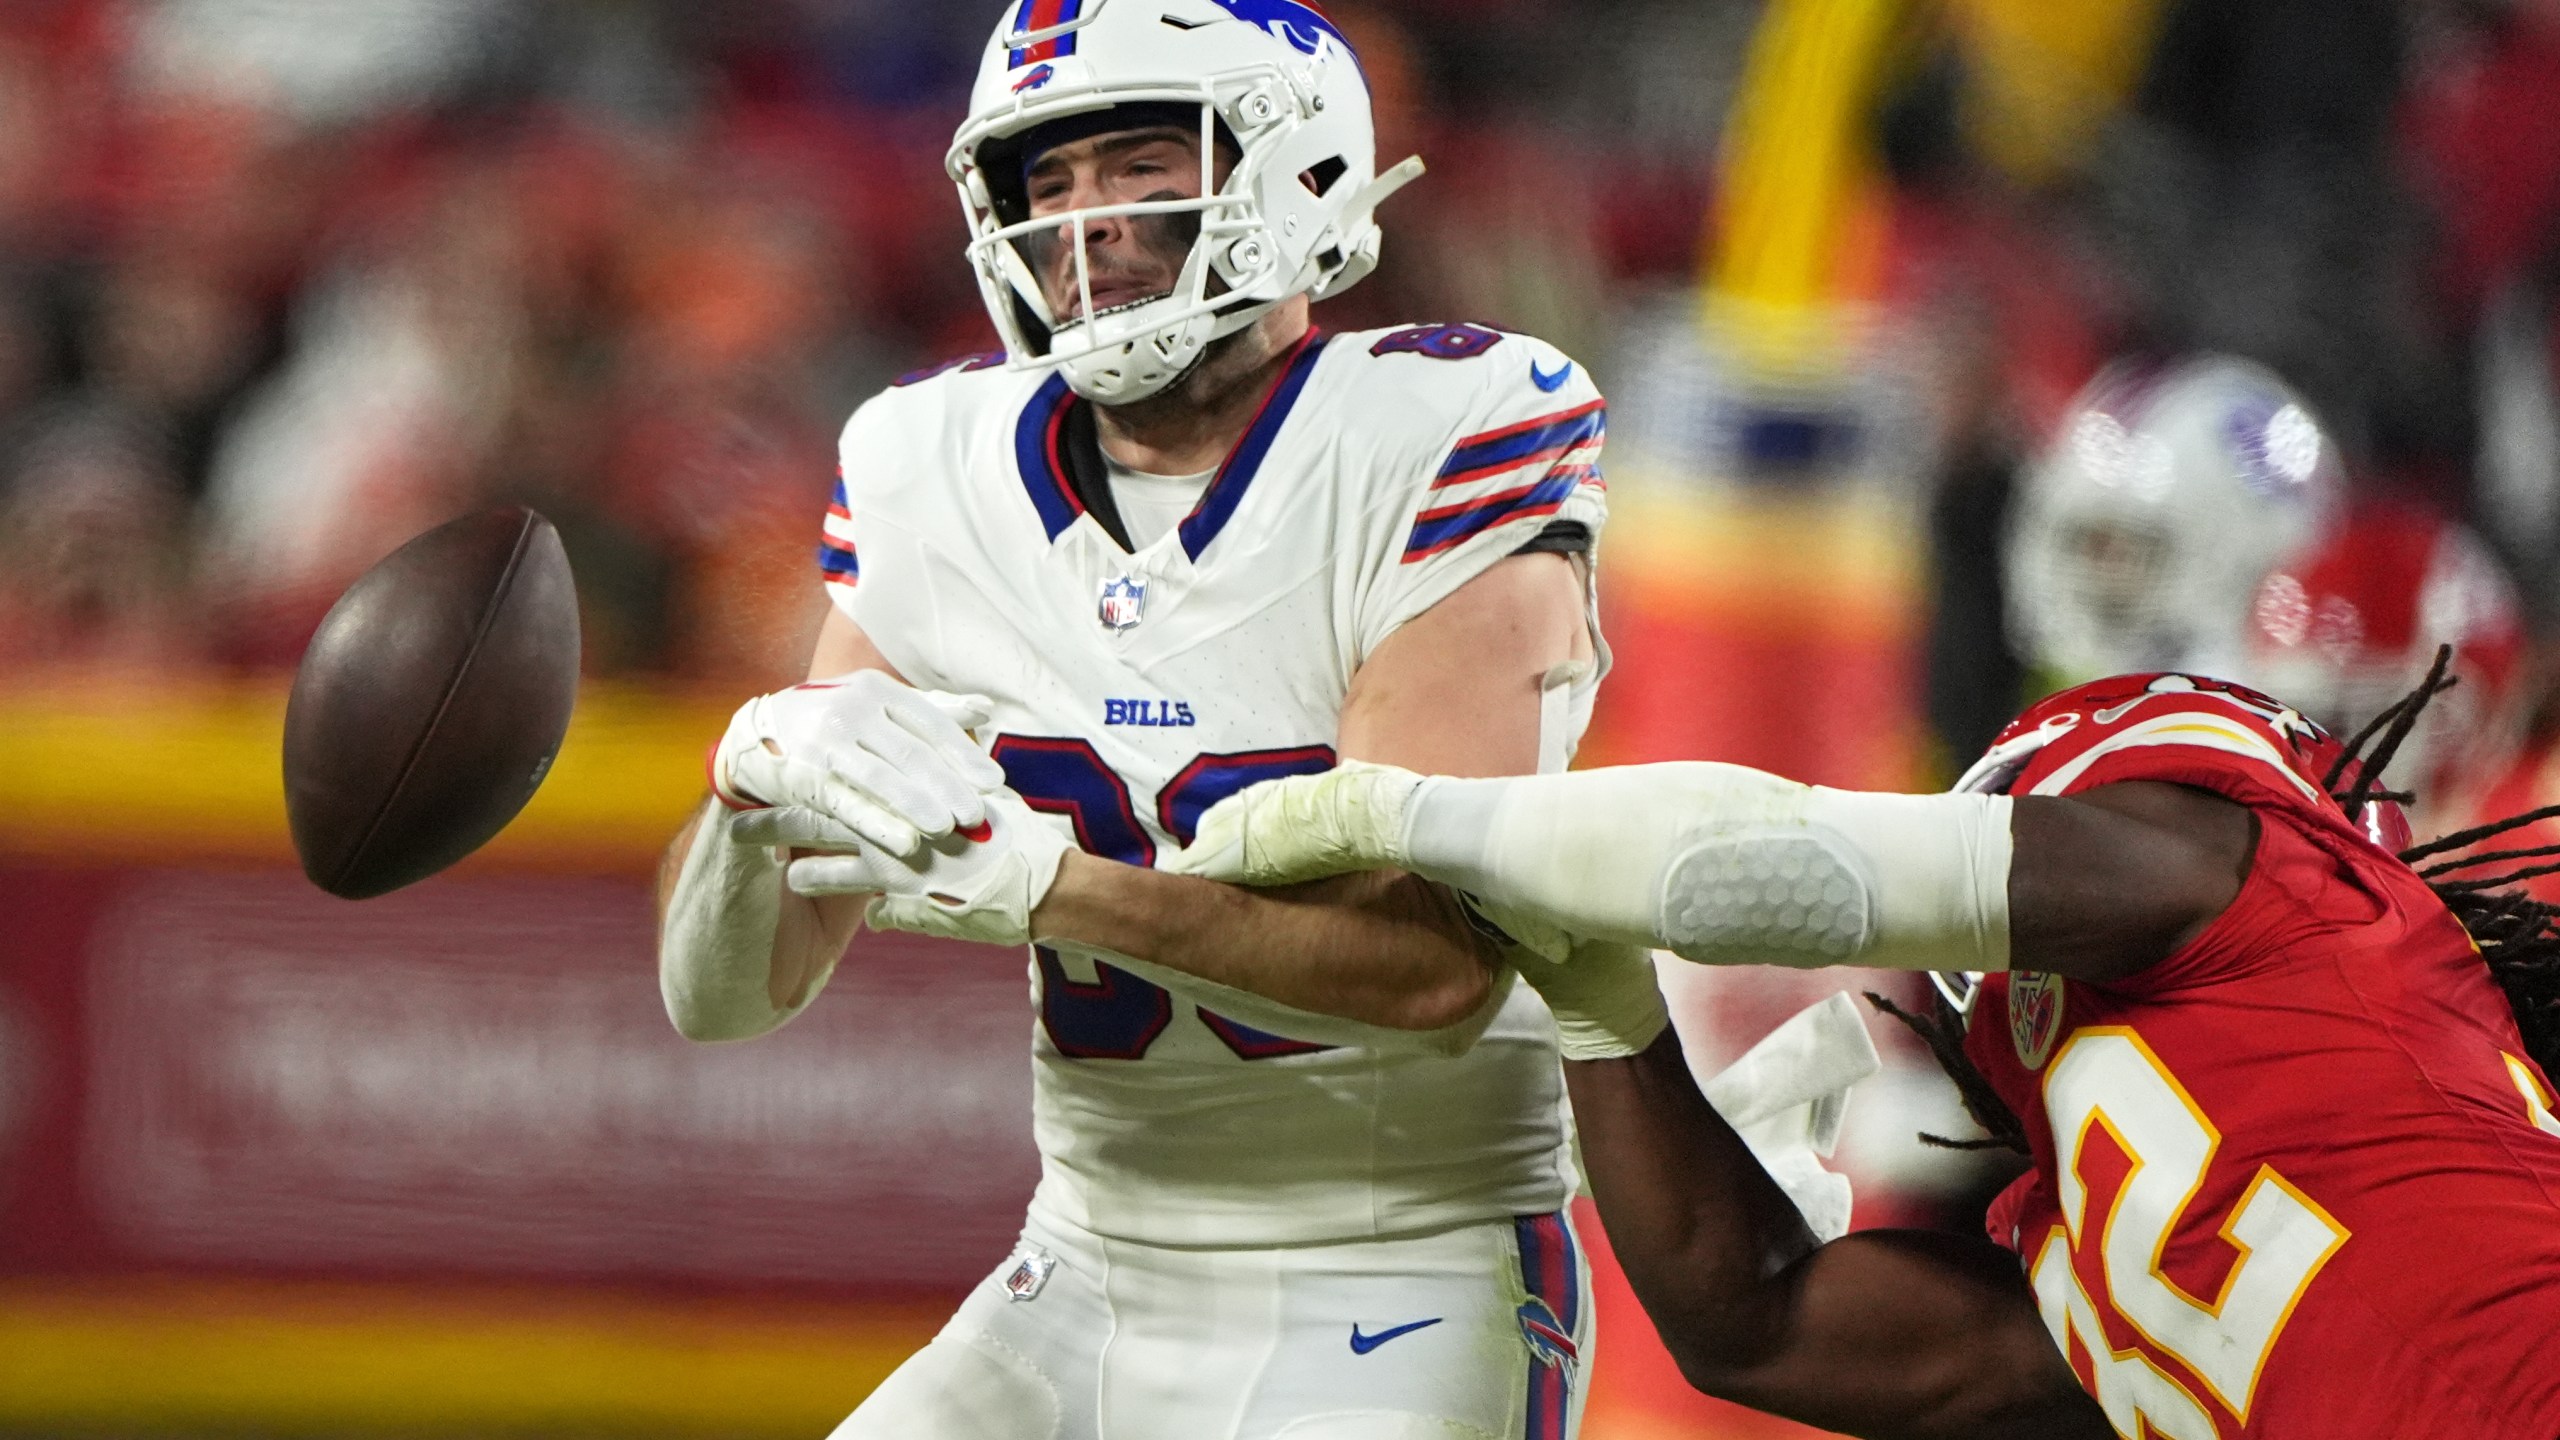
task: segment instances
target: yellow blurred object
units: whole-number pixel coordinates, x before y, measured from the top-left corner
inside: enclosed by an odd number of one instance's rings
[[[247,682],[195,681],[31,683],[0,690],[0,851],[135,862],[138,850],[170,846],[170,863],[292,861],[279,758],[287,685],[280,677]],[[584,689],[558,759],[530,806],[499,836],[467,863],[550,869],[627,870],[649,866],[704,793],[703,750],[720,732],[737,697],[659,692],[635,686],[592,684]]]
[[[2045,0],[1950,0],[1947,9],[1964,51],[1968,83],[1962,104],[1967,139],[1980,154],[2027,184],[2047,182],[2074,164],[2145,71],[2156,38],[2162,7],[2160,0],[2076,0],[2064,5]]]
[[[1890,195],[1879,165],[1873,128],[1879,93],[1919,11],[1907,0],[1772,0],[1758,30],[1723,137],[1722,173],[1702,295],[1702,322],[1752,370],[1782,378],[1821,379],[1849,362],[1861,308],[1878,298],[1890,231]],[[1947,0],[1942,13],[1965,70],[1961,120],[1969,145],[1981,156],[2025,184],[2049,182],[2078,162],[2108,116],[2122,105],[2148,65],[2161,21],[2162,0]]]
[[[1705,491],[1655,483],[1630,485],[1614,496],[1606,562],[1613,595],[1656,613],[1709,616],[1720,628],[1787,635],[1809,645],[1836,639],[1908,638],[1927,596],[1923,558],[1901,509],[1866,493]]]
[[[14,1282],[0,1289],[0,1425],[38,1431],[151,1425],[473,1433],[575,1429],[737,1436],[823,1435],[941,1324],[944,1306],[817,1305],[715,1300],[635,1301],[586,1293],[436,1292],[346,1284]]]
[[[1839,364],[1843,308],[1872,297],[1883,233],[1883,193],[1875,164],[1871,131],[1875,95],[1885,56],[1906,11],[1906,0],[1774,0],[1761,23],[1725,133],[1716,229],[1708,262],[1703,319],[1713,333],[1735,344],[1747,366],[1785,374],[1818,374]]]

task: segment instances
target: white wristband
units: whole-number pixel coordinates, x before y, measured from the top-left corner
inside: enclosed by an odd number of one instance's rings
[[[773,946],[779,923],[783,866],[771,847],[733,842],[728,829],[739,816],[714,808],[698,828],[669,899],[658,947],[662,998],[674,1027],[689,1039],[704,1041],[744,1039],[771,1031],[804,1008],[826,981],[823,973],[810,984],[798,1007],[776,1009],[769,994]]]

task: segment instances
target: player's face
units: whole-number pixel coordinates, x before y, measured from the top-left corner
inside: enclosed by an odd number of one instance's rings
[[[2093,523],[2073,527],[2064,540],[2070,559],[2082,578],[2081,597],[2098,619],[2112,628],[2131,629],[2148,622],[2157,603],[2154,592],[2167,559],[2167,544],[2160,535],[2137,527]]]
[[[1034,218],[1107,205],[1195,198],[1202,194],[1202,167],[1197,133],[1167,126],[1108,133],[1058,146],[1043,154],[1027,175],[1027,198]],[[1200,226],[1197,213],[1101,217],[1083,223],[1092,306],[1099,314],[1171,293]],[[1073,231],[1062,227],[1033,233],[1022,242],[1023,255],[1039,279],[1052,314],[1064,325],[1083,317]]]

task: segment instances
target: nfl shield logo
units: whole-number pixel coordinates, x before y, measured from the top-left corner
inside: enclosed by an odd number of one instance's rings
[[[1104,581],[1100,588],[1099,603],[1099,618],[1102,625],[1115,633],[1125,631],[1137,625],[1143,617],[1147,589],[1145,581],[1128,575]]]
[[[1055,1257],[1036,1247],[1026,1246],[1016,1252],[1017,1263],[1004,1279],[1003,1284],[1010,1300],[1017,1302],[1034,1300],[1045,1286],[1056,1264]]]

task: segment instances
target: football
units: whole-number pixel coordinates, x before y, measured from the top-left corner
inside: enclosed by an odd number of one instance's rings
[[[508,507],[462,517],[417,536],[358,578],[330,609],[300,661],[285,717],[283,767],[290,832],[304,871],[325,892],[352,900],[381,895],[445,870],[493,838],[529,802],[551,765],[571,716],[580,672],[580,626],[572,576],[559,535],[548,521],[528,508]]]

